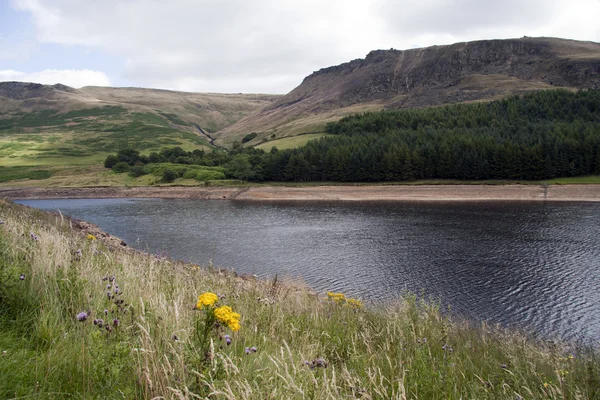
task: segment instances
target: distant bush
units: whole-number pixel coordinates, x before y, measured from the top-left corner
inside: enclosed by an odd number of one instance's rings
[[[198,172],[197,171],[195,179],[199,181],[221,180],[225,178],[225,174],[223,172],[217,171],[205,170],[203,170]]]
[[[147,172],[144,167],[145,166],[136,165],[129,170],[129,176],[134,177],[139,177],[147,174]]]
[[[163,177],[163,181],[167,182],[171,182],[178,178],[179,175],[178,175],[177,171],[176,171],[172,169],[165,169],[163,172],[162,179]]]
[[[140,156],[139,151],[132,149],[122,149],[120,150],[119,150],[116,156],[118,160],[118,161],[127,163],[131,166],[135,165],[136,162],[140,161]]]
[[[186,167],[182,168],[177,168],[176,171],[179,177],[183,177],[188,170],[188,168],[184,168]]]
[[[246,143],[257,137],[257,133],[256,132],[252,132],[252,133],[245,135],[242,139],[242,143]]]
[[[112,170],[117,173],[120,173],[127,172],[130,168],[129,164],[126,162],[118,162],[112,166]]]
[[[197,173],[197,171],[195,170],[187,170],[183,176],[184,179],[196,179]]]
[[[118,158],[114,155],[110,155],[105,159],[104,163],[104,167],[109,169],[112,168],[113,168],[113,166],[119,162]]]

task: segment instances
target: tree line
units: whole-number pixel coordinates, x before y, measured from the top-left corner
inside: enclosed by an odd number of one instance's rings
[[[374,112],[353,115],[327,125],[328,136],[308,142],[305,146],[294,149],[265,151],[253,148],[244,148],[237,143],[230,152],[215,151],[207,153],[197,150],[190,152],[170,149],[148,155],[149,163],[167,159],[171,162],[225,166],[227,177],[248,180],[285,181],[398,181],[422,179],[451,179],[464,180],[507,179],[536,180],[592,174],[600,174],[600,90],[585,90],[574,92],[563,90],[537,92],[486,103],[451,105],[433,108]]]

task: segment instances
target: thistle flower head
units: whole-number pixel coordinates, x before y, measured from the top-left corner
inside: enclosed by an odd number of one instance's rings
[[[79,322],[85,322],[88,317],[88,313],[84,311],[78,313],[76,317]]]
[[[25,279],[25,275],[23,274],[21,274],[19,278],[21,281]]]

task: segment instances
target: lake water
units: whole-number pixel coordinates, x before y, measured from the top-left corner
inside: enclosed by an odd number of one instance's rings
[[[441,304],[466,317],[523,329],[545,336],[561,336],[569,340],[597,343],[600,339],[600,203],[489,202],[441,203],[386,203],[258,202],[169,199],[99,199],[95,200],[32,200],[19,203],[47,210],[61,210],[64,214],[95,223],[106,231],[125,240],[130,246],[203,265],[211,260],[215,266],[229,268],[243,274],[255,274],[262,278],[279,277],[300,278],[317,291],[338,291],[373,302],[397,297],[407,290],[438,300]]]

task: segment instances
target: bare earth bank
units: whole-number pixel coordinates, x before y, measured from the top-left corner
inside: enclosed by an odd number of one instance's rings
[[[0,188],[0,198],[13,199],[102,198],[175,198],[208,199],[271,200],[295,200],[314,201],[318,200],[363,201],[474,201],[499,200],[600,201],[600,185],[553,185],[546,188],[535,185],[456,185],[343,186],[286,187],[258,186],[241,188],[227,187],[129,187],[49,188]]]

